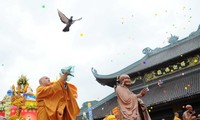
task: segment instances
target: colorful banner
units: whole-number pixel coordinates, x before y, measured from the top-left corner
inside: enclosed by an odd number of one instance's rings
[[[88,110],[89,116],[89,120],[93,120],[92,108],[91,103],[88,103]]]

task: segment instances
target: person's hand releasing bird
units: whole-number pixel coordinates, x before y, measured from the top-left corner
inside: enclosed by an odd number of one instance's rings
[[[68,32],[70,27],[74,22],[82,19],[83,18],[81,18],[74,20],[73,21],[73,16],[71,16],[69,20],[62,12],[58,10],[58,14],[60,18],[61,21],[65,24],[66,24],[65,29],[64,27],[63,32]]]

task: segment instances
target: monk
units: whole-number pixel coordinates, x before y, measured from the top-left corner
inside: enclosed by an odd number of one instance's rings
[[[172,120],[181,120],[179,117],[179,113],[177,112],[175,112],[174,115],[174,119]]]
[[[193,112],[193,107],[191,105],[187,105],[185,106],[186,110],[183,114],[182,116],[183,120],[196,120],[196,116],[194,116],[195,112],[194,110]]]
[[[121,118],[120,120],[151,120],[151,119],[148,112],[146,107],[142,100],[139,98],[142,97],[149,91],[147,89],[143,89],[139,94],[135,94],[131,91],[129,90],[128,86],[132,85],[129,75],[125,74],[122,74],[119,78],[120,83],[115,89],[117,96],[118,99],[117,99],[119,106],[120,110],[120,114]]]
[[[79,114],[80,110],[76,101],[71,91],[66,82],[68,75],[70,75],[70,73],[65,72],[60,78],[59,80],[53,83],[51,83],[49,78],[45,76],[41,78],[40,78],[39,82],[40,84],[36,90],[36,94],[37,110],[37,120],[76,120],[77,115]]]

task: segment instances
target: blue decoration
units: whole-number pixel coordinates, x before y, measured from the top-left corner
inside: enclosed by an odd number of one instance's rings
[[[12,96],[13,91],[12,90],[8,90],[7,93],[7,95]]]

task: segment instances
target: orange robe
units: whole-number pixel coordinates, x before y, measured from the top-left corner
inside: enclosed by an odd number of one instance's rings
[[[37,111],[37,120],[76,120],[77,115],[79,114],[80,110],[76,101],[69,87],[65,88],[64,85],[66,83],[65,80],[61,79],[57,81],[48,86],[40,86],[36,89],[36,93]]]
[[[173,120],[182,120],[178,117],[176,116],[175,115]]]
[[[117,100],[119,105],[120,110],[120,114],[121,118],[120,120],[142,120],[141,116],[145,117],[144,118],[144,120],[151,120],[151,119],[147,110],[146,107],[142,101],[142,100],[137,98],[137,95],[130,91],[127,87],[123,86],[123,87],[119,85],[119,86],[116,87]],[[140,113],[139,108],[139,107],[142,109],[142,113]],[[140,107],[139,105],[140,102]]]

